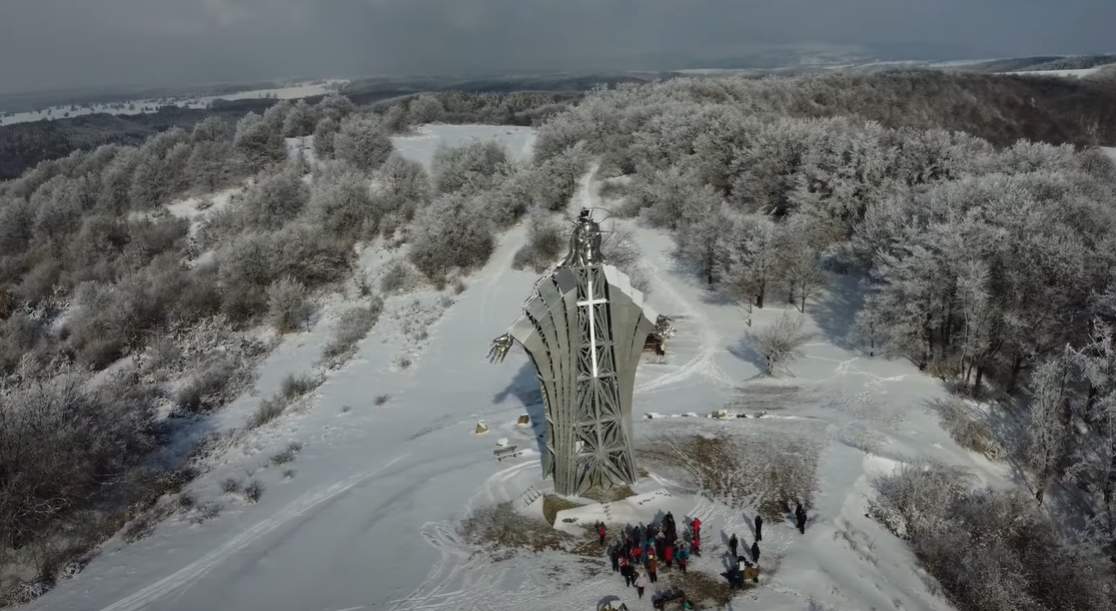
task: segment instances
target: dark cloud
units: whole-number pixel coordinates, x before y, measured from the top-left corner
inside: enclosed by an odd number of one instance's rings
[[[152,84],[306,76],[385,74],[492,73],[499,71],[659,67],[738,57],[771,48],[808,45],[818,49],[890,49],[895,54],[939,55],[945,58],[1107,52],[1113,50],[1116,2],[1110,0],[644,0],[0,0],[0,91],[126,83]]]

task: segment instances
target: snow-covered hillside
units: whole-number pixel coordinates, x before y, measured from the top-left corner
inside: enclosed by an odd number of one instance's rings
[[[523,225],[501,235],[488,265],[467,278],[463,293],[433,291],[390,297],[380,320],[352,360],[339,370],[327,372],[325,382],[300,406],[215,455],[214,468],[190,486],[200,502],[221,503],[221,514],[199,525],[177,516],[158,526],[150,536],[128,546],[113,542],[78,576],[65,581],[29,608],[122,611],[145,609],[331,610],[384,609],[589,609],[606,596],[617,595],[633,609],[647,607],[608,568],[550,552],[497,563],[458,538],[454,526],[471,508],[503,501],[531,502],[533,490],[544,490],[532,431],[514,426],[519,414],[540,412],[535,375],[526,355],[516,348],[501,365],[485,360],[488,343],[514,320],[537,275],[511,269],[512,258],[527,237]],[[1004,467],[958,447],[941,428],[929,402],[946,395],[941,384],[905,362],[865,357],[847,348],[846,338],[861,290],[850,279],[833,275],[830,290],[809,305],[807,329],[814,335],[788,377],[764,377],[745,336],[774,322],[785,310],[779,303],[746,315],[737,305],[717,299],[673,259],[673,240],[663,232],[617,221],[635,233],[651,283],[650,305],[678,321],[665,363],[644,360],[637,377],[634,413],[637,444],[648,444],[666,431],[719,431],[746,439],[771,428],[814,436],[821,449],[814,509],[805,536],[788,524],[768,524],[762,546],[773,572],[744,596],[746,609],[820,609],[946,609],[950,606],[932,590],[906,545],[865,515],[871,477],[926,456],[969,469],[982,481],[998,486],[1009,476]],[[241,427],[260,398],[272,392],[287,373],[312,372],[340,304],[328,305],[312,331],[288,336],[261,367],[256,394],[243,396],[211,422],[216,431]],[[747,516],[695,495],[653,472],[635,491],[671,500],[678,513],[702,516],[710,543],[693,568],[717,577],[729,532],[748,537]],[[436,146],[495,138],[517,159],[528,156],[535,134],[528,128],[437,125],[394,141],[404,155],[428,165]],[[258,504],[222,493],[222,480],[250,476],[265,486]],[[702,414],[725,407],[764,417],[725,420],[644,416]],[[491,451],[501,436],[530,450],[515,460],[497,463]],[[597,183],[586,177],[570,208],[598,206]],[[418,315],[431,324],[420,337],[402,333],[403,320]],[[299,448],[294,461],[277,466],[274,456],[294,443]],[[376,270],[380,253],[366,252],[361,264]],[[487,436],[472,435],[478,419],[492,427]]]

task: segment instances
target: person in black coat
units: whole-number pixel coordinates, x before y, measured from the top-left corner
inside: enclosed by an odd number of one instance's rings
[[[751,555],[753,563],[757,563],[760,556],[760,550],[758,545],[758,541],[755,541],[751,547]]]
[[[798,503],[795,512],[796,520],[796,524],[801,533],[804,534],[804,530],[807,520],[807,516],[806,512],[800,503]]]
[[[755,532],[755,541],[762,541],[762,530],[763,520],[761,516],[757,513],[754,520]]]
[[[734,532],[730,538],[728,543],[732,557],[737,557],[738,547],[738,540]]]

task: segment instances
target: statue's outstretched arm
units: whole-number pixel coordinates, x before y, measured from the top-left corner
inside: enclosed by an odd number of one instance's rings
[[[514,342],[514,339],[509,332],[493,339],[488,355],[489,360],[494,363],[503,361]]]

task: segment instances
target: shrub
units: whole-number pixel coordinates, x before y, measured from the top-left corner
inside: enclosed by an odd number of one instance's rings
[[[178,391],[175,397],[178,409],[187,413],[197,413],[211,410],[224,404],[229,398],[230,383],[235,375],[236,366],[225,356],[216,356],[209,362],[184,385]]]
[[[258,480],[252,479],[245,487],[243,492],[245,499],[252,503],[258,502],[261,497],[264,490],[264,487]]]
[[[800,347],[806,342],[808,336],[802,332],[804,321],[802,317],[783,313],[774,324],[768,326],[755,333],[750,334],[750,338],[756,349],[765,359],[765,372],[769,375],[774,375],[776,371],[798,356]]]
[[[527,241],[524,245],[515,255],[513,261],[513,267],[517,269],[528,267],[537,272],[541,272],[556,261],[562,253],[565,235],[562,227],[556,223],[544,213],[537,212],[532,214],[529,221]]]
[[[326,117],[319,121],[314,129],[313,134],[314,152],[317,159],[322,160],[331,159],[334,155],[334,139],[339,127],[337,121],[332,118]]]
[[[272,456],[270,460],[273,465],[279,465],[286,464],[293,461],[296,455],[301,449],[301,444],[295,442],[291,442],[286,449]]]
[[[1061,535],[1049,516],[1039,511],[1032,499],[1015,491],[969,490],[956,471],[935,465],[911,465],[876,481],[879,496],[871,511],[897,533],[909,539],[915,553],[930,574],[941,583],[954,605],[963,610],[1068,609],[1113,610],[1116,588],[1109,562],[1095,547],[1087,543],[1068,541]]]
[[[368,180],[358,172],[340,167],[332,167],[319,175],[313,185],[309,209],[312,219],[330,235],[342,238],[353,239],[373,233],[379,219],[378,208],[374,205],[369,188]]]
[[[380,283],[380,288],[383,293],[388,294],[402,291],[408,287],[410,283],[410,275],[406,266],[403,261],[396,261],[388,266],[388,268],[381,278]]]
[[[304,328],[308,323],[309,318],[313,311],[313,305],[308,301],[306,287],[301,283],[288,276],[273,283],[268,289],[268,315],[272,325],[278,332],[285,333]]]
[[[222,483],[222,491],[226,493],[235,493],[240,491],[241,487],[241,483],[239,480],[230,477],[223,480]]]
[[[322,384],[322,379],[305,375],[300,375],[290,374],[284,378],[281,384],[280,393],[286,400],[290,401],[298,398],[312,391]]]
[[[277,396],[261,401],[248,426],[253,429],[264,425],[279,417],[285,410],[287,406],[286,400],[279,396]]]
[[[988,422],[976,414],[960,400],[949,400],[936,403],[943,427],[959,445],[967,449],[983,454],[991,459],[995,459],[1003,456],[1004,450],[997,440]]]
[[[280,126],[275,126],[256,113],[250,112],[237,122],[234,145],[246,158],[252,167],[259,168],[271,162],[283,160],[286,156],[285,144]]]
[[[295,167],[289,165],[284,171],[263,177],[247,191],[242,202],[243,212],[248,223],[253,226],[271,229],[279,228],[299,215],[309,200],[310,191]]]
[[[435,187],[440,193],[453,193],[469,187],[470,191],[484,190],[493,186],[494,177],[507,163],[507,155],[502,146],[493,142],[480,142],[455,148],[440,148],[434,153],[432,165]]]
[[[356,343],[363,339],[375,324],[382,310],[382,300],[374,299],[368,307],[360,307],[349,310],[342,315],[335,329],[333,338],[323,351],[323,358],[334,363],[343,360],[354,352]]]
[[[416,234],[413,241],[410,256],[412,263],[429,278],[436,281],[444,278],[452,267],[468,268],[481,265],[486,262],[494,247],[493,230],[485,215],[481,213],[477,202],[457,196],[444,196],[422,211],[416,219]]]
[[[338,160],[346,162],[359,169],[368,172],[380,167],[388,158],[393,149],[391,141],[377,120],[367,116],[352,115],[342,120],[338,131],[333,138],[334,154]]]

